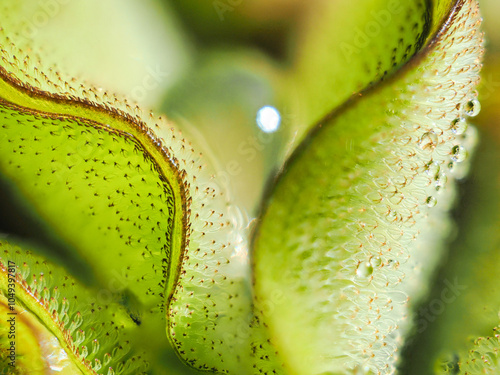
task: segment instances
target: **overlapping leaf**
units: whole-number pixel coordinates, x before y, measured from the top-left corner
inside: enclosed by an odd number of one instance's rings
[[[449,211],[454,195],[455,180],[462,178],[467,168],[467,159],[475,142],[475,129],[467,126],[467,117],[477,114],[479,105],[475,93],[483,50],[478,7],[475,1],[456,2],[447,22],[425,48],[391,79],[351,100],[321,122],[291,158],[272,191],[256,236],[254,262],[257,300],[269,300],[278,290],[283,296],[272,311],[262,311],[273,340],[292,374],[345,373],[348,369],[378,373],[393,373],[404,338],[411,328],[412,306],[425,292],[425,286],[442,250],[442,242],[450,228]],[[438,23],[440,13],[436,12],[434,21]]]

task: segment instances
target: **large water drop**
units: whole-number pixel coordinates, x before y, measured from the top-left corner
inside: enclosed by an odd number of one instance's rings
[[[466,104],[465,109],[465,114],[468,116],[473,117],[477,116],[480,112],[481,111],[481,107],[480,103],[477,99],[473,99]]]
[[[420,139],[419,144],[420,148],[424,150],[432,151],[436,148],[438,141],[438,135],[433,132],[425,132]]]
[[[370,262],[359,263],[357,270],[356,271],[356,275],[359,277],[365,278],[369,276],[373,273],[373,267]]]

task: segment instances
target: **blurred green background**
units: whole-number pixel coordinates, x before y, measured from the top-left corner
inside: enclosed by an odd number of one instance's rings
[[[345,38],[361,19],[357,12],[362,11],[365,0],[354,6],[345,1],[257,0],[112,0],[62,1],[41,1],[41,9],[48,17],[26,16],[33,27],[30,33],[39,45],[41,58],[56,63],[60,70],[77,77],[86,77],[88,83],[122,95],[172,119],[216,166],[218,176],[228,186],[235,204],[241,211],[239,226],[251,227],[267,182],[276,172],[305,130],[323,115],[321,106],[312,110],[309,103],[324,101],[321,82],[326,79],[321,61],[336,62],[322,46]],[[450,241],[448,254],[435,274],[431,295],[416,309],[420,313],[415,333],[402,353],[404,374],[429,374],[440,355],[449,356],[467,347],[470,338],[490,334],[492,328],[500,323],[500,220],[500,23],[500,2],[496,0],[481,0],[487,43],[487,52],[480,91],[481,113],[475,120],[480,135],[470,175],[460,186],[460,199],[455,210],[456,230]],[[280,111],[283,120],[277,133],[264,134],[256,125],[255,114],[263,105],[272,105]],[[429,315],[428,310],[451,281],[465,286],[443,310]],[[344,87],[339,79],[336,94],[331,104],[331,110],[360,87]],[[300,76],[297,80],[287,78],[301,75],[301,65],[316,67],[306,74],[309,82],[302,88]],[[332,68],[338,75],[346,74],[351,67],[339,58],[337,67]],[[180,372],[192,372],[177,365]]]

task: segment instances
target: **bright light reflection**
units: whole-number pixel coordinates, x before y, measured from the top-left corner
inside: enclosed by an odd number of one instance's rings
[[[260,108],[257,114],[256,120],[258,125],[261,130],[267,133],[271,133],[277,131],[280,125],[281,119],[280,114],[277,109],[271,106],[265,106]]]

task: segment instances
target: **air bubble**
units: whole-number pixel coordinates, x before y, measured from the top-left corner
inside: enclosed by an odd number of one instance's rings
[[[356,274],[358,277],[362,277],[365,278],[369,276],[373,273],[373,267],[370,262],[366,262],[359,264],[357,270],[356,269]]]
[[[380,257],[374,257],[376,258],[372,258],[370,262],[373,267],[379,267],[382,263],[382,261]]]
[[[446,174],[445,173],[441,173],[437,176],[436,177],[436,182],[435,184],[436,190],[440,190],[440,189],[444,188],[448,180],[448,178]]]
[[[473,99],[466,104],[465,109],[465,114],[470,117],[474,117],[478,115],[480,113],[481,107],[480,103],[477,99]]]
[[[426,200],[426,204],[427,206],[432,208],[432,207],[436,206],[437,202],[437,200],[436,198],[432,196],[428,196]]]
[[[454,119],[451,124],[451,130],[454,134],[458,135],[462,135],[467,130],[468,126],[467,120],[464,118],[456,118],[458,119]]]
[[[425,165],[425,171],[430,177],[435,178],[438,174],[440,170],[440,167],[438,163],[431,161]]]
[[[459,163],[464,161],[467,157],[467,151],[463,146],[457,145],[453,147],[451,151],[451,159],[456,162]]]
[[[438,135],[433,132],[425,132],[420,139],[419,144],[420,148],[423,150],[433,151],[436,147],[438,142]]]

